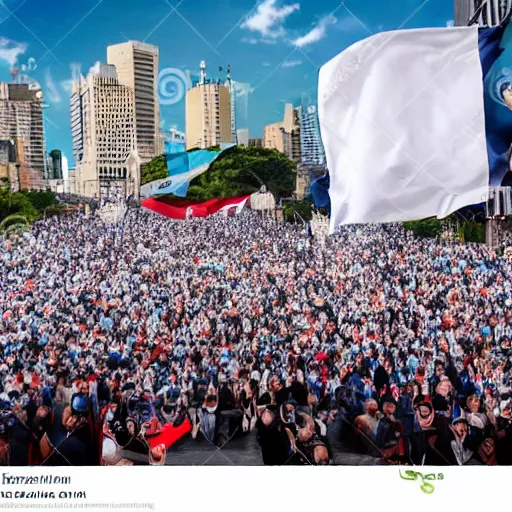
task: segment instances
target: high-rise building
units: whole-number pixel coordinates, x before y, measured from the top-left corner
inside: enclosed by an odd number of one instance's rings
[[[301,149],[301,163],[307,165],[317,165],[321,166],[325,164],[325,153],[321,137],[317,108],[315,104],[312,104],[308,101],[303,101],[301,112],[300,127]]]
[[[135,41],[130,41],[107,47],[107,63],[115,66],[120,85],[130,86],[134,90],[136,137],[136,147],[142,162],[144,163],[163,153],[163,142],[160,136],[160,115],[158,97],[159,51],[157,46]]]
[[[295,194],[297,199],[302,199],[309,194],[312,182],[316,179],[324,175],[326,171],[325,166],[314,165],[308,164],[304,164],[300,163],[297,167],[296,184],[296,189]]]
[[[283,137],[282,132],[283,122],[279,122],[264,126],[264,147],[270,149],[275,149],[281,152],[284,152]]]
[[[233,143],[233,138],[231,122],[231,92],[229,87],[218,82],[214,82],[206,79],[206,65],[203,60],[201,64],[201,77],[198,83],[186,92],[186,149],[200,148],[205,149],[209,147]]]
[[[16,171],[14,176],[8,172],[12,190],[25,189],[42,189],[45,185],[46,151],[43,118],[43,95],[41,89],[30,84],[10,83],[1,82],[0,87],[0,141],[8,142],[9,149]]]
[[[68,161],[65,155],[59,150],[52,150],[49,154],[47,160],[47,183],[51,190],[57,193],[69,193],[69,174]]]
[[[264,139],[262,138],[251,138],[250,140],[249,138],[248,145],[250,147],[265,147],[264,144]]]
[[[237,144],[240,145],[247,147],[249,146],[249,130],[247,129],[241,129],[237,130]]]
[[[140,160],[136,148],[134,92],[132,88],[119,83],[115,66],[105,64],[90,72],[87,78],[82,77],[73,83],[71,101],[71,114],[74,158],[76,167],[76,193],[89,197],[121,195],[128,197],[133,194],[138,197],[140,185]]]
[[[282,130],[284,134],[290,134],[289,143],[285,143],[284,153],[292,160],[299,161],[301,153],[300,148],[300,131],[301,107],[294,108],[292,104],[286,104]]]
[[[51,150],[48,156],[47,163],[47,171],[48,179],[56,179],[58,180],[63,179],[63,156],[61,150]]]
[[[477,20],[479,25],[491,27],[496,26],[503,22],[510,13],[512,9],[512,0],[482,0],[467,0],[454,0],[454,17],[456,26],[467,26],[470,19],[474,16],[479,5],[482,4],[479,16]]]
[[[284,117],[282,122],[265,126],[264,133],[264,145],[266,148],[275,149],[283,153],[290,159],[299,163],[301,157],[300,140],[300,107],[294,108],[292,104],[285,104],[285,110]]]
[[[8,188],[12,191],[18,190],[19,188],[16,164],[16,150],[14,142],[9,140],[0,140],[0,188]]]

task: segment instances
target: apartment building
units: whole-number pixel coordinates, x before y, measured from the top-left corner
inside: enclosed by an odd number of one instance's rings
[[[107,47],[107,63],[115,66],[119,84],[133,88],[134,93],[136,137],[136,146],[140,159],[144,163],[163,153],[163,141],[160,135],[160,114],[158,97],[159,51],[157,46],[135,41],[129,41],[124,43],[113,45]]]
[[[91,70],[86,79],[82,76],[73,84],[71,100],[71,116],[74,156],[76,168],[76,193],[89,197],[102,197],[139,195],[140,183],[140,161],[136,147],[135,107],[133,88],[119,83],[115,66],[102,64],[98,70]]]
[[[0,82],[0,139],[5,147],[9,147],[10,159],[14,161],[4,163],[3,165],[14,164],[17,172],[12,173],[12,165],[8,172],[5,168],[2,172],[9,178],[13,190],[41,189],[45,187],[46,154],[44,125],[43,120],[43,94],[41,89],[30,84],[24,84]]]

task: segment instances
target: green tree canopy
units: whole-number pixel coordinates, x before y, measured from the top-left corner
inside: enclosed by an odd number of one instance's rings
[[[144,185],[153,181],[166,178],[168,175],[167,162],[165,156],[161,154],[161,156],[156,157],[149,162],[141,166],[141,185]]]
[[[0,189],[0,221],[10,216],[15,215],[21,216],[29,222],[36,220],[44,211],[51,207],[54,207],[57,203],[56,197],[54,193],[50,191],[24,191],[11,193],[8,189]]]
[[[440,235],[442,231],[443,227],[442,223],[439,219],[435,218],[426,219],[417,221],[404,222],[403,225],[406,230],[411,230],[415,235],[419,237],[430,238],[434,238]]]
[[[225,151],[212,163],[207,171],[190,182],[188,198],[204,201],[214,198],[225,198],[255,193],[264,185],[277,198],[290,197],[295,189],[296,179],[296,163],[290,160],[283,154],[273,149],[236,146]]]
[[[483,224],[472,221],[466,221],[458,226],[457,232],[460,241],[462,242],[485,243],[485,233]]]
[[[24,191],[22,192],[28,199],[37,211],[42,212],[49,207],[55,205],[57,202],[55,193],[49,190],[33,190],[31,191]]]
[[[11,215],[17,214],[24,216],[27,220],[32,221],[38,219],[38,211],[32,204],[26,194],[18,192],[12,193],[7,190],[2,190],[0,193],[0,221]]]
[[[307,222],[312,219],[312,204],[305,200],[300,200],[294,201],[288,203],[283,206],[283,215],[285,220],[290,223],[298,223],[302,222],[301,219]]]

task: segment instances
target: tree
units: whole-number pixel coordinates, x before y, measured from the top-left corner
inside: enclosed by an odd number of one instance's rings
[[[149,163],[141,165],[141,184],[144,185],[153,181],[161,179],[167,178],[168,174],[167,163],[165,155],[161,155],[152,159]]]
[[[38,219],[42,213],[51,208],[55,208],[58,204],[54,193],[50,191],[19,191],[13,193],[7,189],[0,189],[0,221],[10,216],[16,215],[21,216],[28,222],[32,222]]]
[[[481,243],[485,243],[485,236],[484,227],[482,224],[472,221],[467,221],[458,225],[457,231],[459,238],[461,242]]]
[[[42,212],[51,206],[54,206],[57,202],[55,193],[49,190],[34,190],[30,191],[22,191],[21,193],[25,195],[33,206],[38,212]]]
[[[283,154],[273,149],[236,146],[225,151],[212,163],[207,171],[191,181],[187,196],[192,199],[203,201],[215,198],[225,198],[251,194],[257,192],[263,184],[277,198],[290,197],[295,189],[296,179],[296,163],[290,160]]]
[[[22,215],[30,222],[35,220],[39,217],[39,213],[30,201],[26,194],[20,192],[12,193],[5,189],[0,191],[0,221],[11,215],[16,214]]]
[[[283,215],[285,220],[290,223],[299,223],[303,221],[309,222],[312,218],[312,206],[310,202],[303,200],[299,200],[297,201],[293,201],[288,203],[283,206]]]
[[[403,225],[406,230],[413,231],[414,235],[419,237],[428,238],[434,238],[440,235],[443,227],[442,223],[439,219],[435,218],[424,219],[424,220],[404,222]]]
[[[30,229],[30,224],[28,219],[24,215],[15,214],[5,217],[0,224],[0,233],[4,235],[8,235],[10,233]]]

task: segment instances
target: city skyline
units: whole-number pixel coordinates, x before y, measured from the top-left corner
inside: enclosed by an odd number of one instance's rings
[[[284,102],[299,106],[302,93],[316,94],[317,68],[353,43],[378,31],[448,25],[453,21],[453,4],[444,0],[393,0],[388,2],[348,0],[342,4],[337,0],[327,0],[323,2],[283,0],[241,1],[221,0],[211,3],[195,0],[153,0],[143,3],[132,0],[83,0],[77,4],[59,0],[43,3],[32,0],[4,0],[0,8],[0,81],[10,80],[10,67],[17,65],[21,72],[40,83],[45,94],[45,125],[48,147],[61,149],[72,161],[70,117],[70,96],[72,79],[80,73],[84,75],[98,62],[107,62],[107,46],[134,40],[159,46],[160,70],[159,95],[162,125],[167,131],[172,126],[185,131],[185,109],[184,92],[199,73],[200,60],[207,61],[209,78],[224,78],[227,65],[231,65],[233,78],[246,108],[237,108],[237,129],[249,129],[249,138],[262,137],[264,126],[282,120]]]

